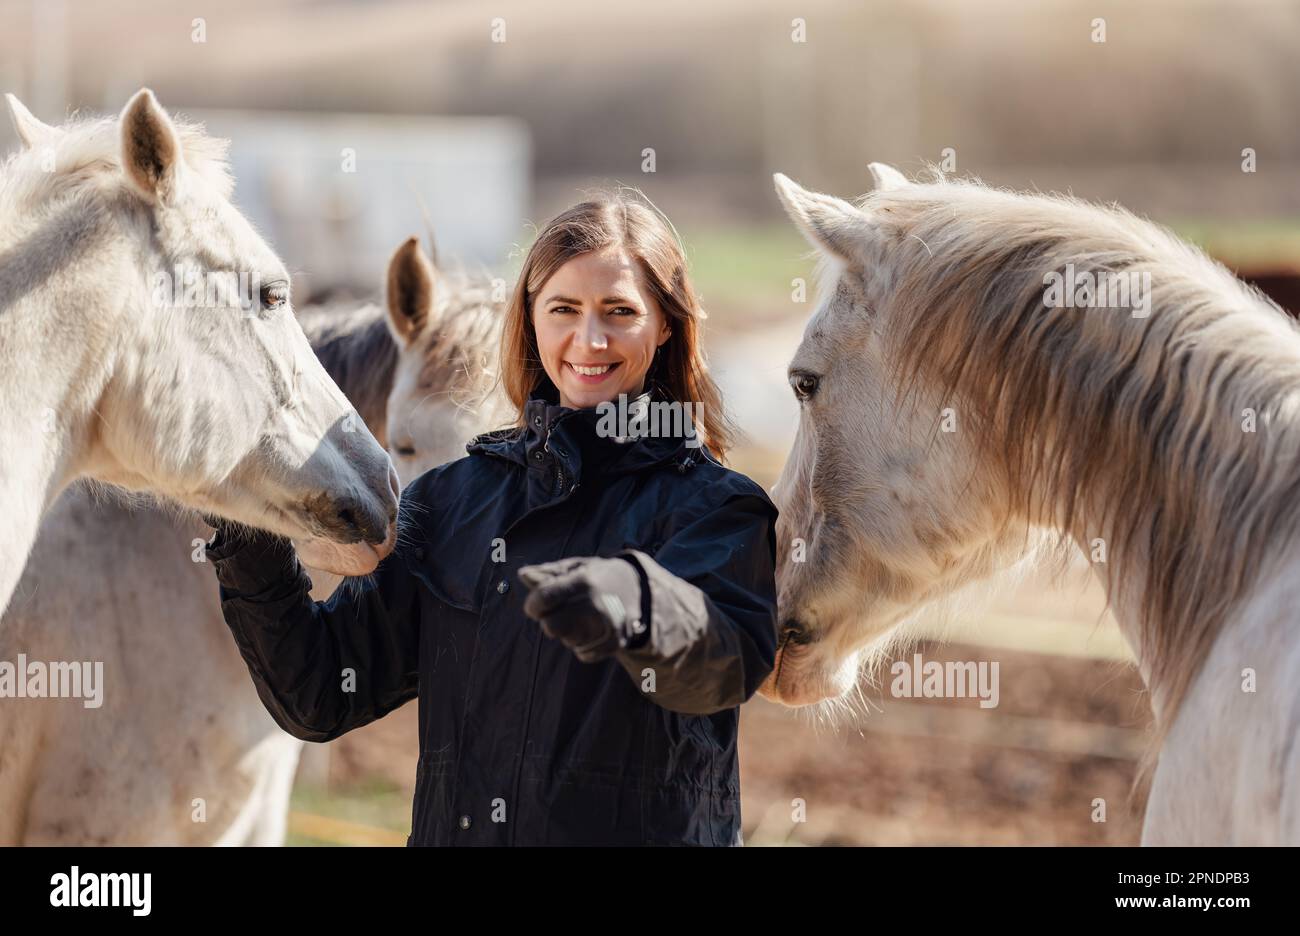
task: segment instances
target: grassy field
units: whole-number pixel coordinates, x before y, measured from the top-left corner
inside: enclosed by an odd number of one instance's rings
[[[810,246],[789,223],[780,223],[765,226],[742,228],[709,228],[696,231],[680,231],[685,243],[692,276],[703,306],[711,318],[710,324],[726,329],[743,330],[759,326],[771,317],[789,315],[793,306],[791,302],[792,278],[810,277],[813,267]],[[813,286],[809,283],[809,302]]]
[[[1203,219],[1179,219],[1169,222],[1169,226],[1181,236],[1197,244],[1235,270],[1277,267],[1300,270],[1300,218],[1279,218],[1234,222],[1226,222]]]
[[[296,785],[292,796],[290,826],[286,844],[310,846],[351,844],[402,845],[410,829],[411,792],[381,777],[369,776],[357,782],[328,788],[300,783]],[[375,831],[388,831],[389,836],[376,836]]]

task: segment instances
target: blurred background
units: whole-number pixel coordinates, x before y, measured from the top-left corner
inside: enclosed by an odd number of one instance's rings
[[[537,225],[593,189],[636,186],[672,219],[685,243],[709,320],[705,347],[747,439],[733,461],[766,486],[775,480],[793,435],[796,412],[783,376],[812,304],[792,301],[793,279],[811,274],[806,247],[780,213],[770,175],[779,169],[807,186],[851,198],[870,188],[867,162],[884,160],[911,174],[933,163],[998,184],[1117,202],[1173,227],[1292,305],[1300,253],[1300,3],[1269,0],[1052,0],[1030,3],[947,0],[658,0],[654,3],[445,0],[224,0],[219,4],[0,0],[0,89],[15,92],[43,120],[56,123],[71,111],[116,113],[139,86],[150,85],[170,111],[190,115],[231,140],[238,200],[296,272],[297,304],[328,296],[377,297],[389,254],[405,236],[435,231],[441,257],[512,280]],[[1138,841],[1142,798],[1128,795],[1151,715],[1127,650],[1081,567],[1055,578],[1035,575],[944,621],[949,642],[921,644],[926,659],[999,660],[1002,704],[987,711],[972,700],[892,700],[886,677],[859,718],[836,725],[756,699],[743,708],[741,766],[746,838],[750,844],[1118,844]],[[291,843],[403,843],[417,756],[414,704],[305,757],[295,791]],[[807,822],[792,822],[794,801],[805,802]],[[1106,822],[1094,822],[1096,798],[1107,801]],[[0,146],[15,144],[6,122]]]

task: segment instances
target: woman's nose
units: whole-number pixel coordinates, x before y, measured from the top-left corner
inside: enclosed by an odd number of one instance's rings
[[[598,318],[588,317],[583,325],[582,331],[579,337],[584,345],[594,350],[604,350],[608,344],[607,338]]]

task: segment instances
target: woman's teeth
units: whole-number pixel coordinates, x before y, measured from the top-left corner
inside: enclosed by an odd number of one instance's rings
[[[613,365],[609,364],[594,366],[585,366],[570,363],[570,366],[579,374],[585,376],[599,376],[608,372]]]

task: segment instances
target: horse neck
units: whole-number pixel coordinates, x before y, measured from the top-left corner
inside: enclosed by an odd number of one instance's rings
[[[1224,619],[1215,640],[1231,633],[1238,643],[1255,648],[1250,652],[1243,651],[1236,656],[1237,661],[1250,666],[1262,675],[1274,664],[1283,661],[1287,647],[1269,645],[1287,630],[1294,619],[1294,608],[1300,605],[1300,544],[1293,540],[1281,546],[1258,571],[1253,587],[1236,604]],[[1112,562],[1090,562],[1092,571],[1107,596],[1107,603],[1120,631],[1133,653],[1140,673],[1151,695],[1152,708],[1159,720],[1167,725],[1174,715],[1168,711],[1168,686],[1153,677],[1156,661],[1152,652],[1144,647],[1142,616],[1145,593],[1149,586],[1149,556],[1130,553],[1121,564]],[[1087,556],[1092,548],[1091,542],[1075,537],[1076,544]],[[1292,667],[1295,661],[1290,659],[1285,665]]]
[[[90,472],[94,441],[98,432],[97,406],[111,378],[123,329],[113,321],[122,305],[93,284],[93,278],[80,274],[76,278],[60,276],[39,285],[0,308],[0,437],[5,442],[0,455],[0,516],[4,517],[5,535],[0,538],[0,612],[5,607],[37,535],[42,514],[66,486],[77,477]],[[7,269],[0,276],[9,280]]]
[[[1179,708],[1189,683],[1223,633],[1257,613],[1251,608],[1278,564],[1300,569],[1300,476],[1300,400],[1290,388],[1300,386],[1300,340],[1284,330],[1266,335],[1273,345],[1262,345],[1245,320],[1240,341],[1247,353],[1230,361],[1234,349],[1208,343],[1190,352],[1181,392],[1152,410],[1162,415],[1141,422],[1144,437],[1122,441],[1127,415],[1115,414],[1115,445],[1099,473],[1083,475],[1094,485],[1067,508],[1044,491],[1039,501],[1057,512],[1046,521],[1075,542],[1089,559],[1120,629],[1135,655],[1158,720],[1167,726]],[[1206,376],[1218,370],[1242,375],[1213,383],[1213,397],[1206,397]],[[1254,430],[1246,432],[1241,418],[1245,410],[1259,411]],[[1078,465],[1068,451],[1062,465]],[[1099,562],[1098,542],[1107,554]],[[1127,544],[1117,555],[1116,543]]]

